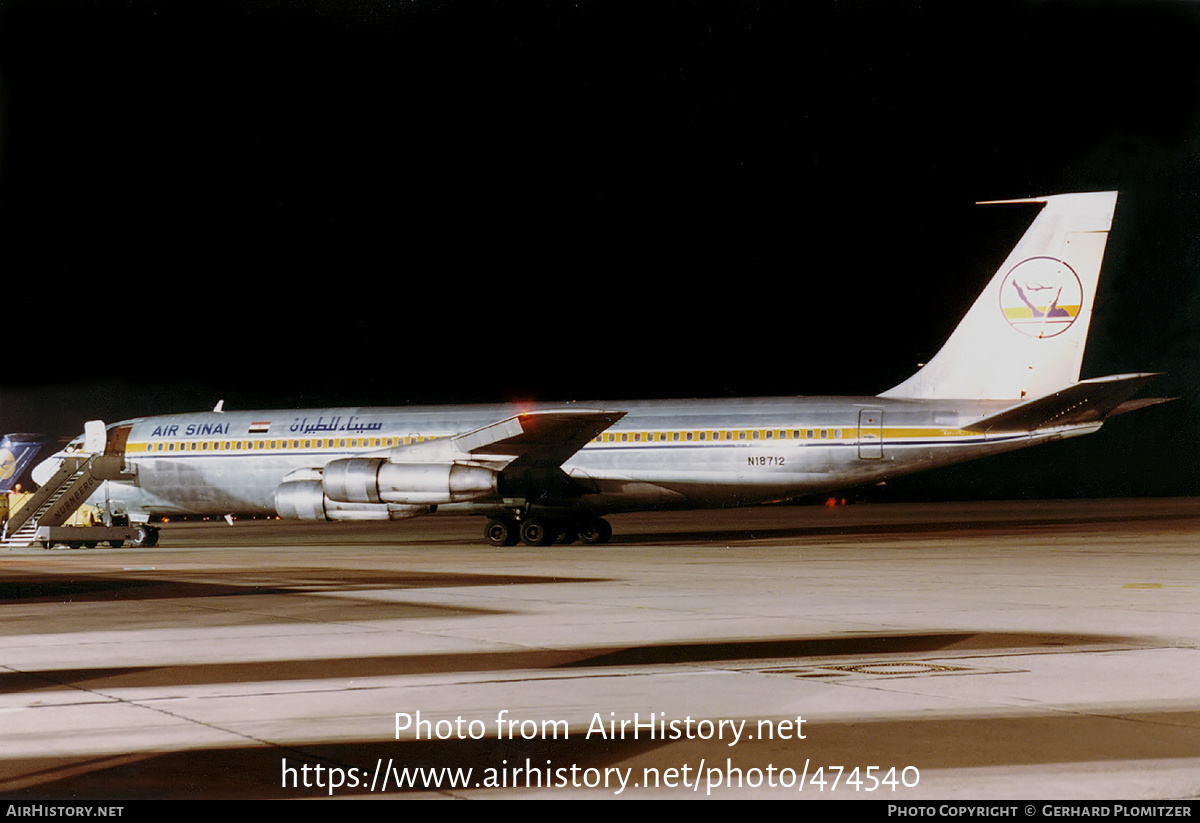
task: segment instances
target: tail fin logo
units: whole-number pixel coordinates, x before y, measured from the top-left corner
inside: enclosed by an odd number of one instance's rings
[[[1000,289],[1000,307],[1006,321],[1019,332],[1035,338],[1053,337],[1063,333],[1075,322],[1082,308],[1082,284],[1076,272],[1064,261],[1051,257],[1033,257],[1018,263],[1005,277]]]
[[[18,465],[19,459],[9,448],[2,448],[0,451],[0,481],[9,480],[13,475]]]

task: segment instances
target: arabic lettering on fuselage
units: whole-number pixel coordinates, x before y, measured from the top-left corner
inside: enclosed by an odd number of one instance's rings
[[[360,419],[355,416],[343,417],[339,415],[327,418],[323,415],[314,420],[306,417],[296,419],[288,430],[292,433],[343,432],[358,433],[382,431],[383,422],[372,422]],[[165,424],[156,426],[150,436],[154,438],[165,438],[207,436],[227,436],[231,434],[233,426],[228,422],[204,422],[185,424]]]
[[[322,414],[315,421],[306,417],[296,419],[288,430],[292,433],[301,433],[308,434],[320,432],[353,432],[357,433],[377,431],[381,431],[383,427],[382,422],[369,422],[360,420],[353,415],[344,419],[341,415],[333,416],[327,419]]]

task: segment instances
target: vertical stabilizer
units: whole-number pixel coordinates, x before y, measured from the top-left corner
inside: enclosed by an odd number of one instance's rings
[[[45,435],[13,433],[4,435],[0,440],[0,493],[11,491],[21,479],[25,470],[47,441]]]
[[[1117,191],[1059,195],[991,203],[1038,202],[1046,204],[940,351],[913,376],[879,396],[902,399],[974,399],[1017,400],[1043,396],[1078,382],[1099,272],[1117,197]]]

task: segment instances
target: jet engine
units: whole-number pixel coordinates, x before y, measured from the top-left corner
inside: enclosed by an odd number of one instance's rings
[[[329,462],[322,472],[324,496],[341,504],[369,504],[436,505],[472,500],[493,494],[497,491],[498,473],[485,467],[459,463],[399,463],[380,458],[347,458]]]
[[[326,496],[320,479],[297,479],[283,482],[276,490],[274,497],[275,508],[280,517],[289,519],[342,521],[347,520],[396,520],[431,513],[437,508],[432,505],[409,505],[386,503],[350,503],[333,500]]]

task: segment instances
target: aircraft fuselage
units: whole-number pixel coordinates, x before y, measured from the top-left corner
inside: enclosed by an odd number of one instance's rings
[[[571,481],[569,493],[541,497],[541,506],[566,506],[595,514],[642,509],[744,505],[811,494],[1020,448],[1048,439],[1093,431],[1097,426],[1072,426],[1053,431],[986,433],[965,429],[971,422],[1011,404],[973,401],[954,404],[888,400],[876,397],[646,401],[545,405],[536,408],[617,408],[626,415],[590,441],[560,467]],[[530,410],[529,406],[480,405],[451,407],[359,408],[185,414],[137,419],[110,427],[114,432],[129,427],[124,439],[125,464],[136,480],[111,483],[107,493],[111,502],[138,515],[212,514],[259,515],[276,513],[274,494],[286,477],[306,469],[318,470],[338,458],[374,454],[454,435]],[[528,498],[516,482],[489,498],[444,505],[443,510],[488,512]]]

